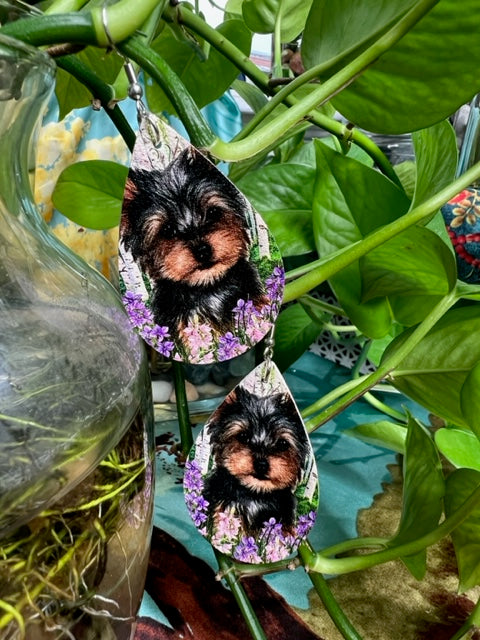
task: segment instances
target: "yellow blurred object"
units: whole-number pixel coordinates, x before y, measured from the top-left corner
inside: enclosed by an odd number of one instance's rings
[[[118,228],[103,230],[86,229],[69,220],[53,208],[52,195],[59,176],[66,167],[74,163],[89,160],[110,160],[126,165],[129,159],[129,151],[120,135],[86,139],[91,129],[91,123],[72,112],[61,121],[45,124],[40,131],[34,181],[34,193],[36,203],[44,219],[58,238],[115,284],[117,277]]]

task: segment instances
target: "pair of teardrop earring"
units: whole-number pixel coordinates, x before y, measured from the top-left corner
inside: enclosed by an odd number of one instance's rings
[[[165,357],[192,364],[209,364],[237,357],[272,333],[283,295],[284,275],[280,253],[264,221],[232,182],[208,159],[164,122],[143,110],[125,190],[120,227],[119,267],[121,292],[130,319],[145,341]],[[220,551],[240,561],[254,563],[277,561],[291,555],[313,526],[318,502],[318,477],[312,448],[298,409],[280,372],[272,360],[273,339],[266,338],[265,359],[230,392],[210,417],[195,442],[185,467],[184,486],[186,504],[196,528]]]

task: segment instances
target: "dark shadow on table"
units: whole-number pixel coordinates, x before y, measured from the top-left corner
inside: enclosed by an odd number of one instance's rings
[[[156,526],[153,531],[150,559],[145,588],[170,623],[172,628],[150,618],[143,617],[139,618],[134,640],[248,640],[251,636],[230,591],[217,580],[213,571],[204,561],[192,555],[172,537]],[[278,594],[260,577],[243,579],[242,584],[263,627],[268,640],[323,640],[311,631],[283,598]]]

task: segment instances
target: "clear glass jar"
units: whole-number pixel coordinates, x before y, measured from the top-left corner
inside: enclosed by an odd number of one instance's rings
[[[97,272],[58,241],[47,228],[34,205],[30,182],[37,126],[54,84],[54,65],[44,53],[0,35],[0,585],[0,640],[49,640],[67,638],[82,640],[128,640],[133,634],[135,616],[142,596],[150,543],[153,496],[153,416],[148,363],[142,343],[133,332],[116,290]]]

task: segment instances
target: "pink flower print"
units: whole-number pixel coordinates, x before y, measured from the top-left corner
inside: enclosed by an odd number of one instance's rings
[[[206,324],[193,323],[184,328],[182,332],[182,338],[190,354],[191,359],[197,361],[201,360],[204,363],[208,362],[204,358],[205,354],[212,350],[213,342],[212,328]]]

